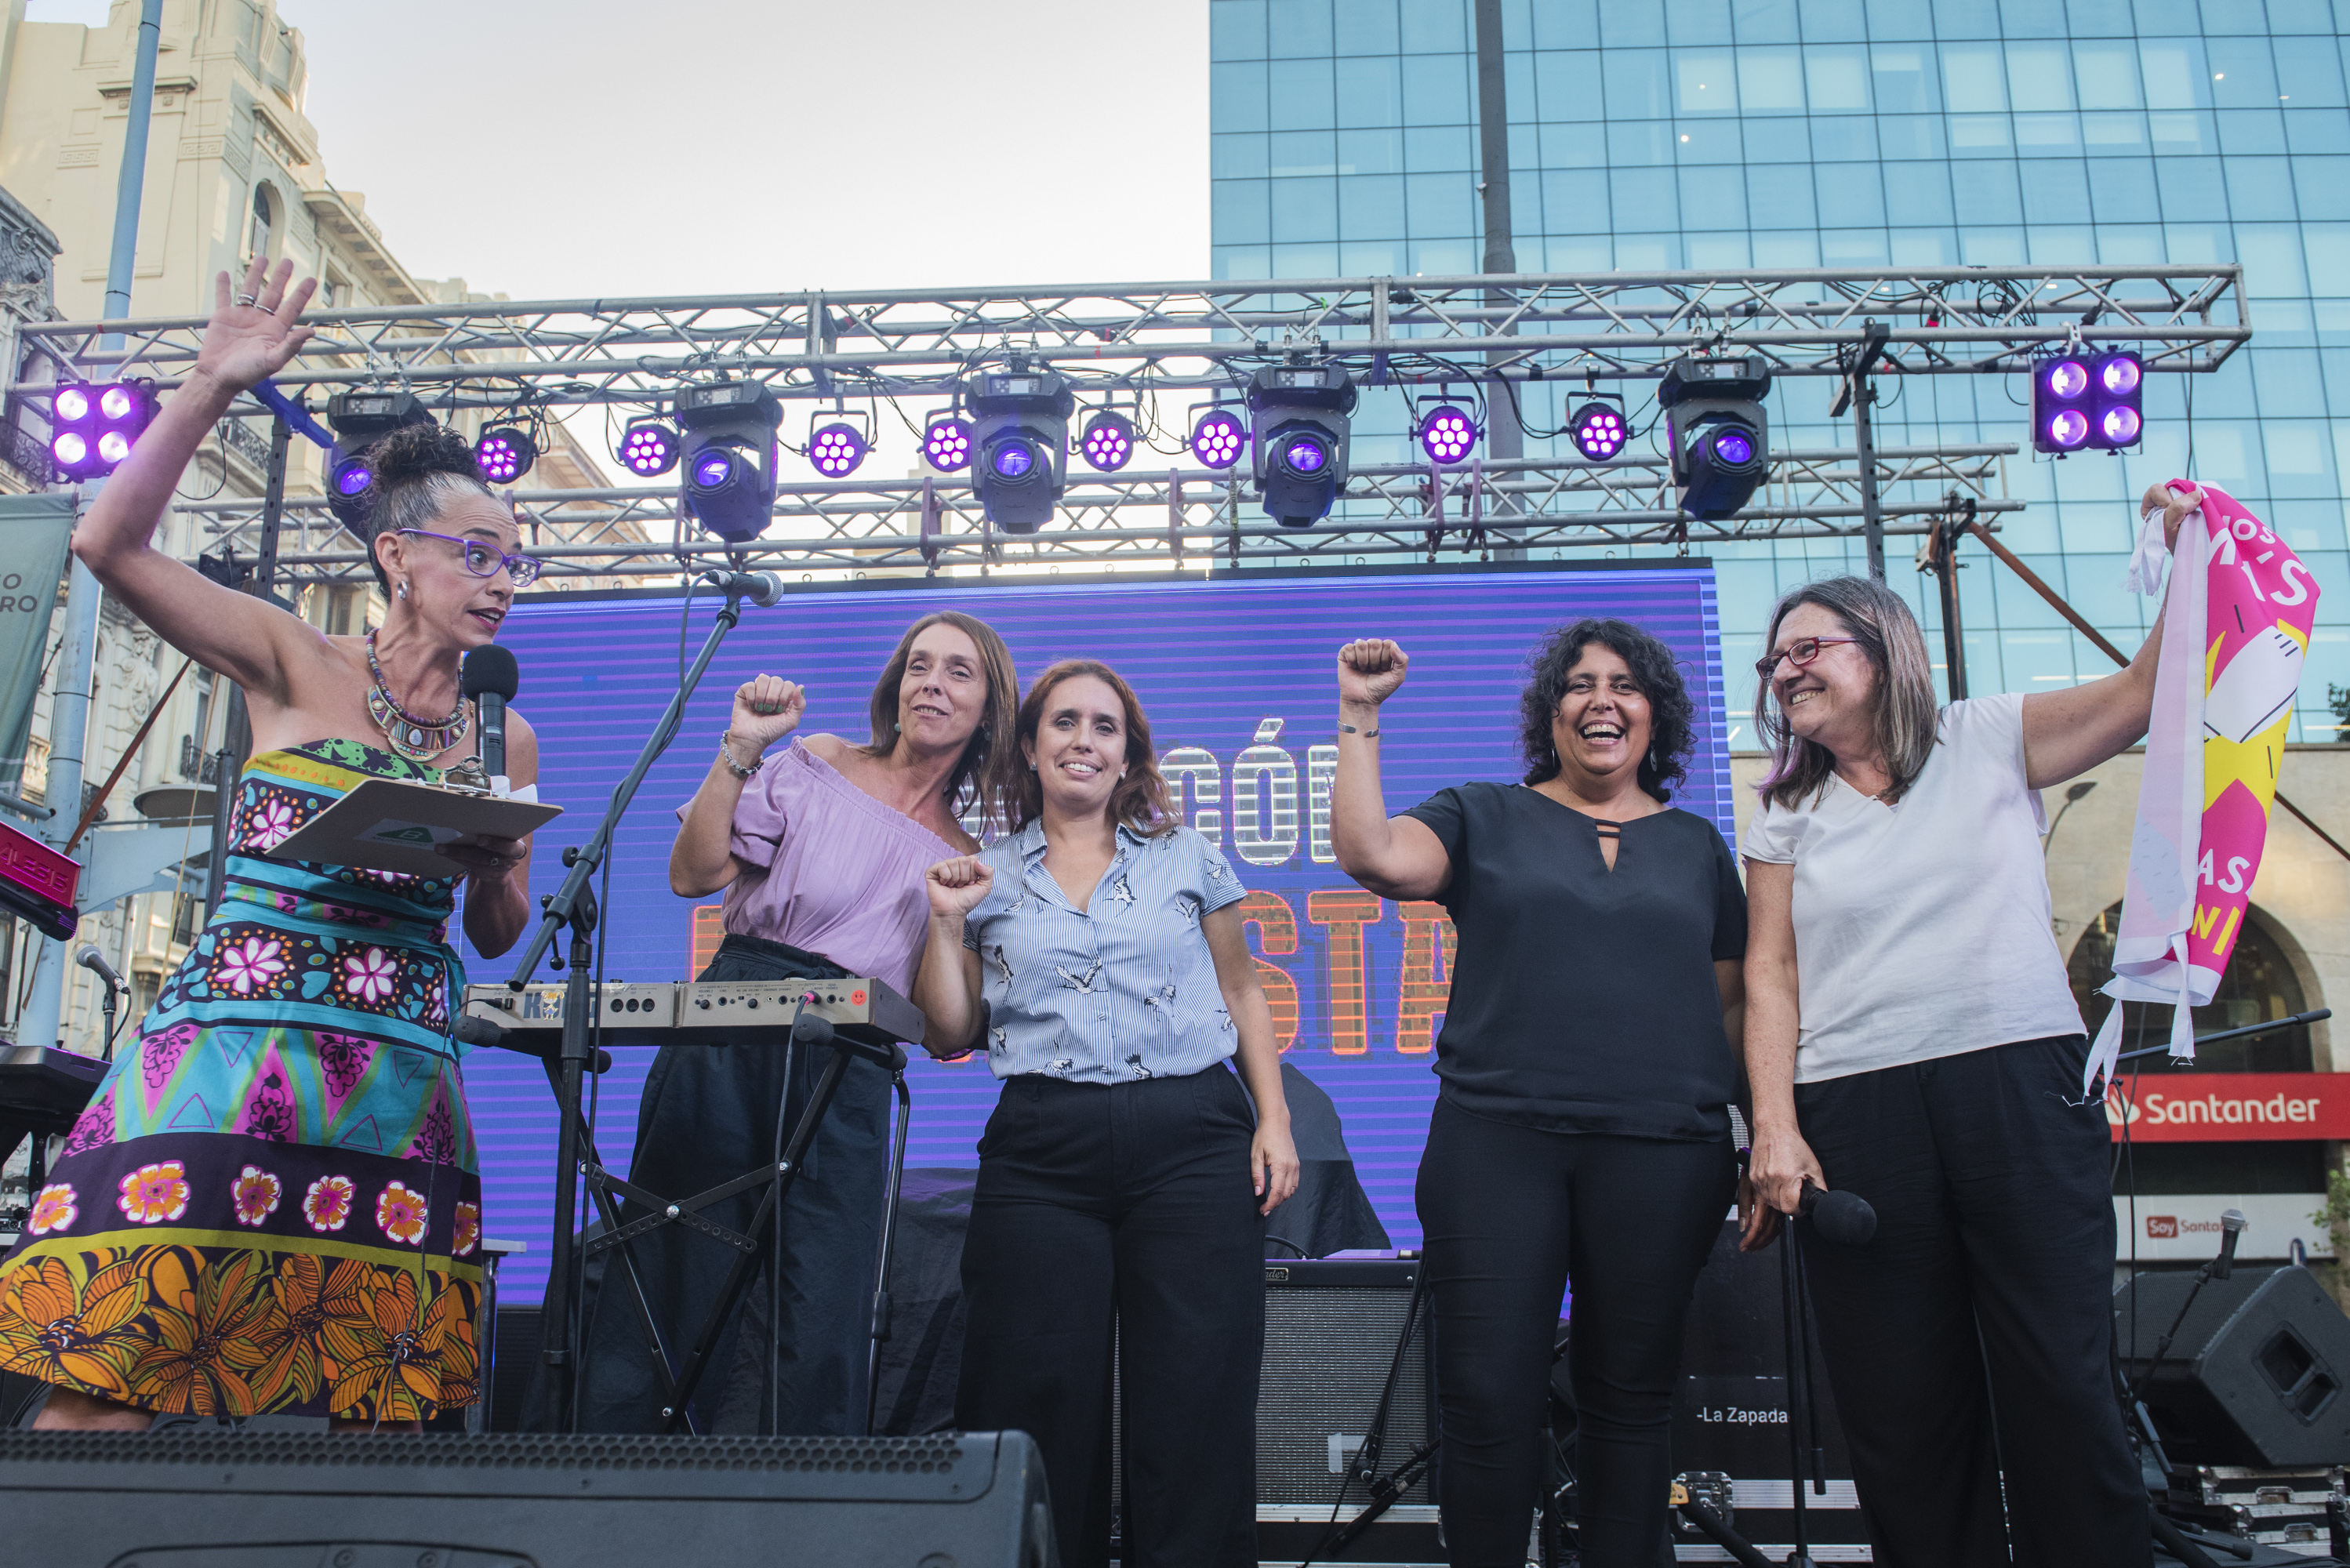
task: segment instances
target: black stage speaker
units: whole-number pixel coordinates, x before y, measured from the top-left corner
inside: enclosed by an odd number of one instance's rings
[[[1726,1220],[1698,1282],[1684,1329],[1681,1392],[1672,1418],[1672,1463],[1676,1475],[1730,1477],[1734,1527],[1775,1563],[1792,1552],[1794,1517],[1781,1241],[1753,1254],[1739,1251],[1737,1221]],[[1804,1491],[1807,1543],[1850,1549],[1864,1546],[1868,1539],[1858,1504],[1849,1456],[1813,1327],[1810,1387],[1826,1480],[1824,1490],[1807,1472]],[[1679,1538],[1684,1544],[1704,1544],[1693,1532]]]
[[[2238,1264],[2231,1278],[2204,1284],[2144,1394],[2168,1458],[2179,1465],[2241,1465],[2277,1469],[2350,1463],[2350,1322],[2307,1271],[2296,1266],[2253,1270]],[[2115,1295],[2116,1330],[2126,1377],[2136,1383],[2194,1286],[2192,1272],[2145,1273]]]
[[[1274,1262],[1266,1264],[1266,1335],[1257,1423],[1257,1476],[1260,1504],[1330,1510],[1341,1478],[1331,1470],[1334,1448],[1343,1469],[1366,1432],[1390,1369],[1420,1264],[1418,1259]],[[1399,1376],[1383,1447],[1383,1468],[1392,1469],[1436,1432],[1426,1304]],[[1429,1506],[1435,1499],[1425,1480],[1399,1498],[1399,1506]],[[1360,1501],[1359,1485],[1348,1496]]]
[[[468,1435],[9,1433],[0,1434],[0,1521],[9,1562],[58,1568],[642,1568],[647,1564],[768,1563],[837,1568],[866,1563],[998,1568],[1057,1568],[1045,1479],[1033,1444],[1020,1432],[880,1438]]]

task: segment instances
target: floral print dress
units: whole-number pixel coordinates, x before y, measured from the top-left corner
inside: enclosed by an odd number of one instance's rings
[[[481,1285],[479,1164],[449,1026],[464,972],[444,937],[457,882],[268,858],[269,849],[370,774],[437,781],[439,773],[355,742],[329,741],[255,755],[241,777],[224,901],[79,1117],[0,1273],[0,1367],[157,1413],[311,1415],[403,1422],[476,1400],[475,1309]]]

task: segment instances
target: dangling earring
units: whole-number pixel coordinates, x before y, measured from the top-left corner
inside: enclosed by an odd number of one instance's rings
[[[401,580],[397,587],[397,597],[403,600],[409,597],[409,587],[406,580]]]

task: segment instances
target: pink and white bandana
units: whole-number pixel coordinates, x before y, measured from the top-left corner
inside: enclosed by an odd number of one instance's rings
[[[2112,980],[2100,990],[2116,1000],[2175,1004],[2169,1054],[2181,1061],[2195,1055],[2190,1007],[2210,1002],[2241,926],[2263,849],[2269,811],[2320,593],[2310,571],[2281,539],[2227,493],[2206,483],[2201,506],[2182,524],[2167,595],[2165,628]],[[2150,597],[2159,589],[2163,514],[2147,514],[2129,568],[2128,587]],[[2120,1048],[2122,1008],[2109,1010],[2089,1056],[2083,1093],[2113,1072]]]

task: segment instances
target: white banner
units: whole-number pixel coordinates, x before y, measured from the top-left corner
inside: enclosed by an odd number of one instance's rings
[[[2286,1261],[2293,1240],[2300,1240],[2308,1258],[2332,1258],[2333,1245],[2325,1228],[2310,1218],[2324,1207],[2324,1194],[2314,1193],[2214,1195],[2139,1195],[2136,1200],[2136,1255],[2139,1262],[2203,1262],[2217,1256],[2221,1238],[2220,1214],[2230,1208],[2241,1210],[2250,1223],[2239,1240],[2236,1255],[2239,1260]],[[2131,1255],[2132,1222],[2130,1200],[2126,1195],[2114,1198],[2117,1228],[2117,1262],[2126,1262]]]

